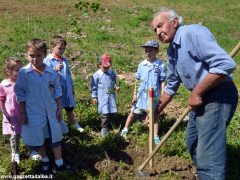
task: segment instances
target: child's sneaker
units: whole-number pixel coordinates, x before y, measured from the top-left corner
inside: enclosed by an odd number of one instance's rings
[[[123,128],[120,135],[125,139],[127,139],[127,135],[128,131],[125,127],[124,130]]]
[[[101,131],[101,135],[103,138],[107,136],[108,132],[108,129],[106,128],[102,128]]]
[[[20,157],[19,153],[12,153],[12,162],[15,161],[18,165],[20,162]]]
[[[66,171],[72,170],[71,169],[70,165],[69,165],[65,163],[64,162],[61,166],[57,166],[55,163],[55,166],[53,170],[54,173]]]
[[[77,123],[73,123],[75,124],[73,125],[75,129],[79,131],[80,133],[84,132],[84,129],[76,122]]]
[[[155,145],[158,145],[160,142],[159,136],[154,136],[154,141]]]
[[[30,159],[36,161],[38,161],[42,159],[41,155],[36,151],[31,151],[30,155]]]
[[[40,173],[44,175],[48,175],[53,173],[52,172],[50,168],[49,162],[40,162],[42,163],[41,168],[41,172]]]

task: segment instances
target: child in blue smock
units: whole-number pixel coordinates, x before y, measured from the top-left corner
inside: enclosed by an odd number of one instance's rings
[[[65,49],[67,45],[66,41],[62,36],[56,35],[58,36],[54,36],[51,42],[51,54],[50,54],[45,58],[44,63],[51,67],[52,68],[56,71],[57,71],[60,76],[60,83],[62,87],[63,92],[62,101],[62,105],[66,112],[67,118],[70,123],[73,124],[73,127],[80,132],[83,132],[84,130],[78,123],[75,119],[74,117],[74,113],[73,113],[75,105],[74,86],[69,66],[68,61],[63,55],[65,51]]]
[[[148,113],[148,102],[149,104],[148,95],[148,91],[151,86],[154,90],[154,107],[156,107],[159,99],[161,90],[163,89],[165,85],[166,73],[165,66],[163,62],[159,59],[158,60],[157,55],[159,51],[159,46],[158,42],[157,42],[153,40],[146,42],[145,44],[141,46],[145,49],[145,53],[147,57],[146,59],[139,64],[138,69],[136,75],[136,81],[134,90],[133,101],[132,99],[133,106],[130,113],[128,117],[124,128],[121,132],[121,137],[122,135],[125,139],[126,138],[130,124],[134,119],[136,114]],[[154,125],[154,141],[156,145],[160,142],[158,134],[159,124],[157,120],[155,120]],[[146,122],[148,118],[148,116],[147,115],[146,118]]]
[[[110,117],[115,113],[117,112],[116,100],[115,93],[115,89],[117,88],[116,83],[116,75],[114,71],[110,69],[111,65],[111,57],[106,53],[105,52],[100,59],[99,64],[100,69],[94,73],[92,77],[91,88],[92,93],[91,94],[93,102],[93,103],[98,105],[98,112],[101,113],[101,134],[103,138],[107,135],[110,121]]]
[[[45,145],[50,145],[54,153],[55,163],[55,171],[67,170],[69,167],[63,162],[61,148],[61,141],[63,137],[63,133],[67,133],[67,128],[62,119],[62,102],[61,104],[62,89],[59,80],[58,74],[50,67],[43,63],[43,61],[47,53],[47,47],[45,42],[39,39],[33,39],[27,43],[27,60],[30,62],[26,66],[20,69],[14,89],[17,99],[20,105],[20,119],[22,123],[22,139],[24,144],[28,146],[29,149],[38,150],[42,158],[42,173],[47,174],[51,172],[49,168],[49,159],[46,153]]]

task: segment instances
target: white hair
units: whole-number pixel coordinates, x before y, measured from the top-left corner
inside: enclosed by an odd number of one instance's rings
[[[183,19],[182,16],[180,16],[173,10],[166,7],[161,7],[159,11],[158,12],[154,14],[154,18],[155,17],[164,12],[167,12],[169,16],[170,21],[171,21],[176,18],[177,18],[180,25],[183,23]]]

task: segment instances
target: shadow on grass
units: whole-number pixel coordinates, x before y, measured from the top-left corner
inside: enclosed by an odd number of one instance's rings
[[[122,141],[121,138],[116,138],[112,133],[104,139],[101,138],[99,133],[92,135],[91,132],[80,133],[70,127],[70,132],[65,138],[62,145],[63,155],[64,159],[70,164],[73,170],[72,172],[67,172],[61,175],[62,178],[66,177],[66,178],[70,177],[74,179],[84,179],[87,177],[96,177],[101,176],[104,170],[108,173],[112,171],[117,170],[122,163],[129,165],[133,165],[133,158],[124,151],[129,144],[129,143]],[[112,118],[112,124],[114,131],[115,129],[119,130],[123,128],[128,115],[129,114],[120,114],[116,113]],[[40,163],[33,163],[28,160],[26,162],[26,167],[21,169],[23,173],[32,174],[37,173],[36,169],[40,168]],[[175,119],[161,121],[160,133],[166,133],[175,121]],[[54,162],[52,150],[48,150],[49,157],[53,166]],[[135,120],[143,120],[145,116],[137,116]],[[96,124],[97,131],[101,129],[100,124],[100,118],[97,125]],[[59,179],[60,175],[58,174],[54,177]]]
[[[160,118],[159,133],[160,136],[162,136],[166,134],[176,121],[177,120],[176,118],[172,118],[168,119],[166,115],[161,115]],[[187,122],[182,121],[174,131],[179,130],[180,130],[184,131],[186,126]]]
[[[227,171],[226,175],[227,173],[226,179],[229,180],[239,180],[240,174],[240,146],[227,145],[227,159],[228,157],[227,162],[228,166],[227,167]]]
[[[124,127],[129,114],[125,113],[126,114],[122,114],[116,113],[118,114],[114,115],[114,119],[113,121],[114,127],[118,128],[116,129],[122,130]],[[135,114],[134,120],[133,121],[130,126],[132,126],[132,124],[138,121],[143,122],[145,120],[146,114]]]
[[[71,129],[69,134],[63,144],[63,155],[68,163],[71,165],[74,172],[71,176],[83,179],[90,176],[95,177],[100,176],[104,169],[108,174],[110,168],[110,172],[115,170],[119,168],[119,162],[120,164],[124,163],[128,165],[133,165],[133,160],[129,155],[123,151],[128,145],[128,143],[122,141],[121,137],[116,137],[114,133],[110,132],[108,136],[103,139],[100,135],[100,129],[101,129],[100,125],[95,126],[99,132],[94,133],[90,132],[85,132],[80,134],[76,131]],[[114,123],[113,123],[115,127],[119,127],[122,121],[127,116],[123,116],[116,114],[113,118]]]

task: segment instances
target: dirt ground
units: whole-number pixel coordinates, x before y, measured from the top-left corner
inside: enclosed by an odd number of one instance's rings
[[[158,153],[154,156],[154,165],[152,169],[148,165],[144,168],[144,172],[147,172],[150,176],[142,178],[136,175],[138,167],[144,162],[148,155],[148,146],[141,148],[132,142],[126,142],[117,137],[117,147],[113,150],[109,152],[87,152],[83,154],[84,158],[81,157],[77,158],[78,163],[75,164],[74,168],[79,169],[85,169],[93,175],[97,175],[101,172],[105,172],[111,175],[111,179],[157,179],[161,178],[166,174],[173,174],[174,178],[191,180],[195,179],[195,168],[192,162],[175,156],[165,156]],[[168,119],[174,118],[175,119],[179,117],[183,113],[184,109],[179,102],[171,102],[167,107],[164,112]],[[134,73],[123,73],[118,74],[118,78],[124,80],[128,84],[134,84]],[[90,78],[90,73],[88,72],[81,72],[85,78]],[[73,149],[69,143],[65,149]],[[91,64],[88,65],[91,66]]]
[[[96,163],[95,168],[101,172],[104,171],[110,172],[111,176],[111,179],[116,179],[120,177],[124,179],[139,179],[139,177],[136,173],[138,168],[148,156],[148,152],[144,149],[138,149],[135,145],[130,143],[127,148],[121,151],[117,152],[108,152],[110,158]],[[143,179],[158,179],[162,175],[169,173],[175,174],[180,179],[194,179],[195,177],[193,173],[194,169],[193,165],[189,162],[180,158],[175,156],[173,157],[169,157],[157,154],[154,158],[154,165],[151,169],[148,164],[143,171],[149,174],[149,176]],[[116,163],[116,160],[121,160],[127,164],[120,166]]]
[[[71,162],[74,164],[73,168],[78,174],[78,171],[84,169],[93,176],[95,176],[101,173],[105,172],[110,175],[110,179],[147,179],[160,179],[166,175],[172,174],[174,179],[179,179],[194,180],[195,178],[194,171],[195,173],[195,168],[191,162],[187,160],[180,158],[176,156],[165,156],[158,153],[154,156],[154,164],[152,169],[148,164],[142,171],[148,173],[148,177],[139,177],[137,174],[137,170],[147,157],[148,155],[148,147],[141,147],[137,146],[131,142],[126,142],[122,140],[117,140],[118,144],[117,142],[117,147],[110,151],[98,152],[81,152],[77,158],[76,153],[71,152],[75,147],[71,147],[71,142],[70,144],[66,143],[64,146],[65,151],[67,151],[63,153],[72,158],[73,153],[75,154],[75,162]]]

